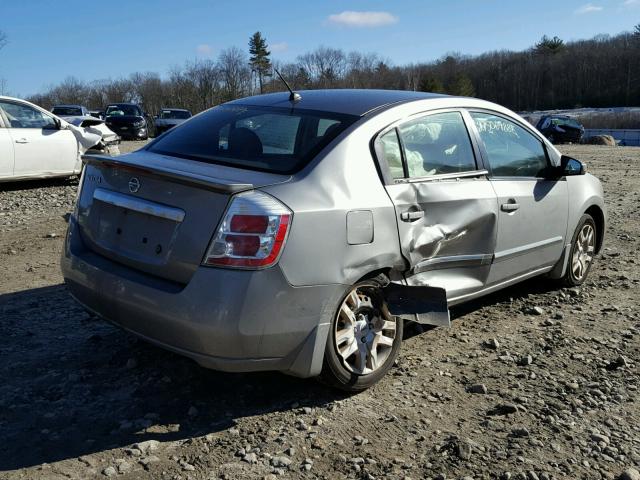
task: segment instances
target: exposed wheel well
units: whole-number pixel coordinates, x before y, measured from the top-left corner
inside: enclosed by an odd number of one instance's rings
[[[596,253],[599,253],[603,244],[604,234],[605,225],[604,214],[600,207],[596,205],[592,205],[584,212],[591,216],[596,224]]]
[[[383,269],[378,269],[370,272],[358,279],[358,283],[360,281],[374,278],[380,275],[384,275],[385,276],[389,279],[389,275],[391,270],[391,268],[381,268]]]

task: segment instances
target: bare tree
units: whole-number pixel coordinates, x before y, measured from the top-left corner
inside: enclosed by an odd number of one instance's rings
[[[295,89],[328,88],[375,88],[421,90],[476,96],[502,104],[518,111],[553,108],[568,108],[582,105],[595,107],[640,104],[640,24],[632,31],[613,36],[598,36],[588,40],[565,42],[558,38],[543,37],[537,44],[524,51],[495,51],[472,57],[450,52],[434,62],[396,66],[377,55],[322,47],[299,56],[295,62],[276,64],[278,69]],[[151,114],[162,106],[189,108],[195,113],[222,102],[250,94],[253,90],[248,56],[235,46],[222,52],[216,61],[202,60],[171,67],[166,78],[154,73],[135,73],[126,78],[85,83],[71,77],[31,98],[46,107],[58,102],[83,103],[90,107],[102,107],[109,102],[140,101]],[[264,91],[282,91],[285,87],[277,77],[265,76]]]
[[[334,87],[338,85],[339,80],[343,79],[347,65],[346,56],[342,50],[321,46],[314,51],[298,57],[298,62],[301,67],[305,69],[311,79],[321,88]]]
[[[229,100],[239,98],[250,91],[251,87],[251,73],[247,56],[243,51],[236,47],[231,47],[222,51],[218,60],[218,66],[222,75],[223,100]]]
[[[149,72],[144,73],[134,73],[129,78],[135,94],[135,101],[139,103],[144,108],[145,112],[151,115],[157,115],[164,104],[164,86],[160,77],[157,73]]]
[[[196,102],[196,110],[200,111],[211,107],[219,103],[221,92],[220,84],[222,77],[220,69],[212,60],[203,60],[187,64],[186,73],[191,82]]]
[[[8,42],[8,38],[6,34],[6,33],[1,30],[0,31],[0,50],[4,47],[5,47]]]

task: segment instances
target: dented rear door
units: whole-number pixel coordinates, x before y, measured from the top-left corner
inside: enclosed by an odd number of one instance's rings
[[[448,300],[478,291],[486,285],[496,241],[498,210],[497,198],[485,171],[476,159],[479,155],[472,144],[460,112],[454,110],[437,112],[404,122],[379,137],[378,152],[383,151],[395,180],[386,189],[395,206],[401,250],[409,265],[406,278],[409,285],[425,285],[441,287],[446,290]],[[400,156],[394,159],[394,151]]]

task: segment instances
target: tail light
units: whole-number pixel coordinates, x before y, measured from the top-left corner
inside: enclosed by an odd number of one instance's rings
[[[291,222],[292,213],[288,208],[271,196],[257,191],[251,191],[234,196],[215,235],[212,240],[203,262],[204,265],[217,266],[226,266],[251,269],[266,268],[276,263],[283,249]]]

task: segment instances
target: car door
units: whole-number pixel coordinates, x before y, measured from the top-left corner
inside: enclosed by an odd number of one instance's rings
[[[53,117],[29,105],[14,101],[2,100],[0,105],[7,123],[9,134],[12,140],[14,151],[14,176],[18,177],[29,176],[51,176],[67,174],[71,174],[76,170],[78,161],[78,144],[72,132],[66,129],[59,129]]]
[[[1,113],[0,115],[0,178],[8,178],[13,176],[14,158],[14,151],[13,142],[8,130],[5,126]]]
[[[490,172],[490,182],[497,195],[499,207],[498,233],[495,254],[488,281],[489,286],[520,277],[542,272],[555,264],[561,256],[567,232],[568,204],[568,191],[565,179],[551,179],[548,175],[550,164],[546,148],[542,140],[522,124],[495,112],[479,111],[469,113],[474,122],[485,164]]]
[[[487,177],[487,172],[478,163],[479,154],[472,144],[460,110],[434,112],[411,119],[387,129],[380,134],[375,143],[378,158],[386,159],[392,181],[387,182],[386,189],[395,206],[401,249],[409,267],[405,277],[409,285],[427,285],[445,288],[449,302],[480,290],[485,286],[490,270],[490,264],[495,245],[498,214],[496,196]]]

